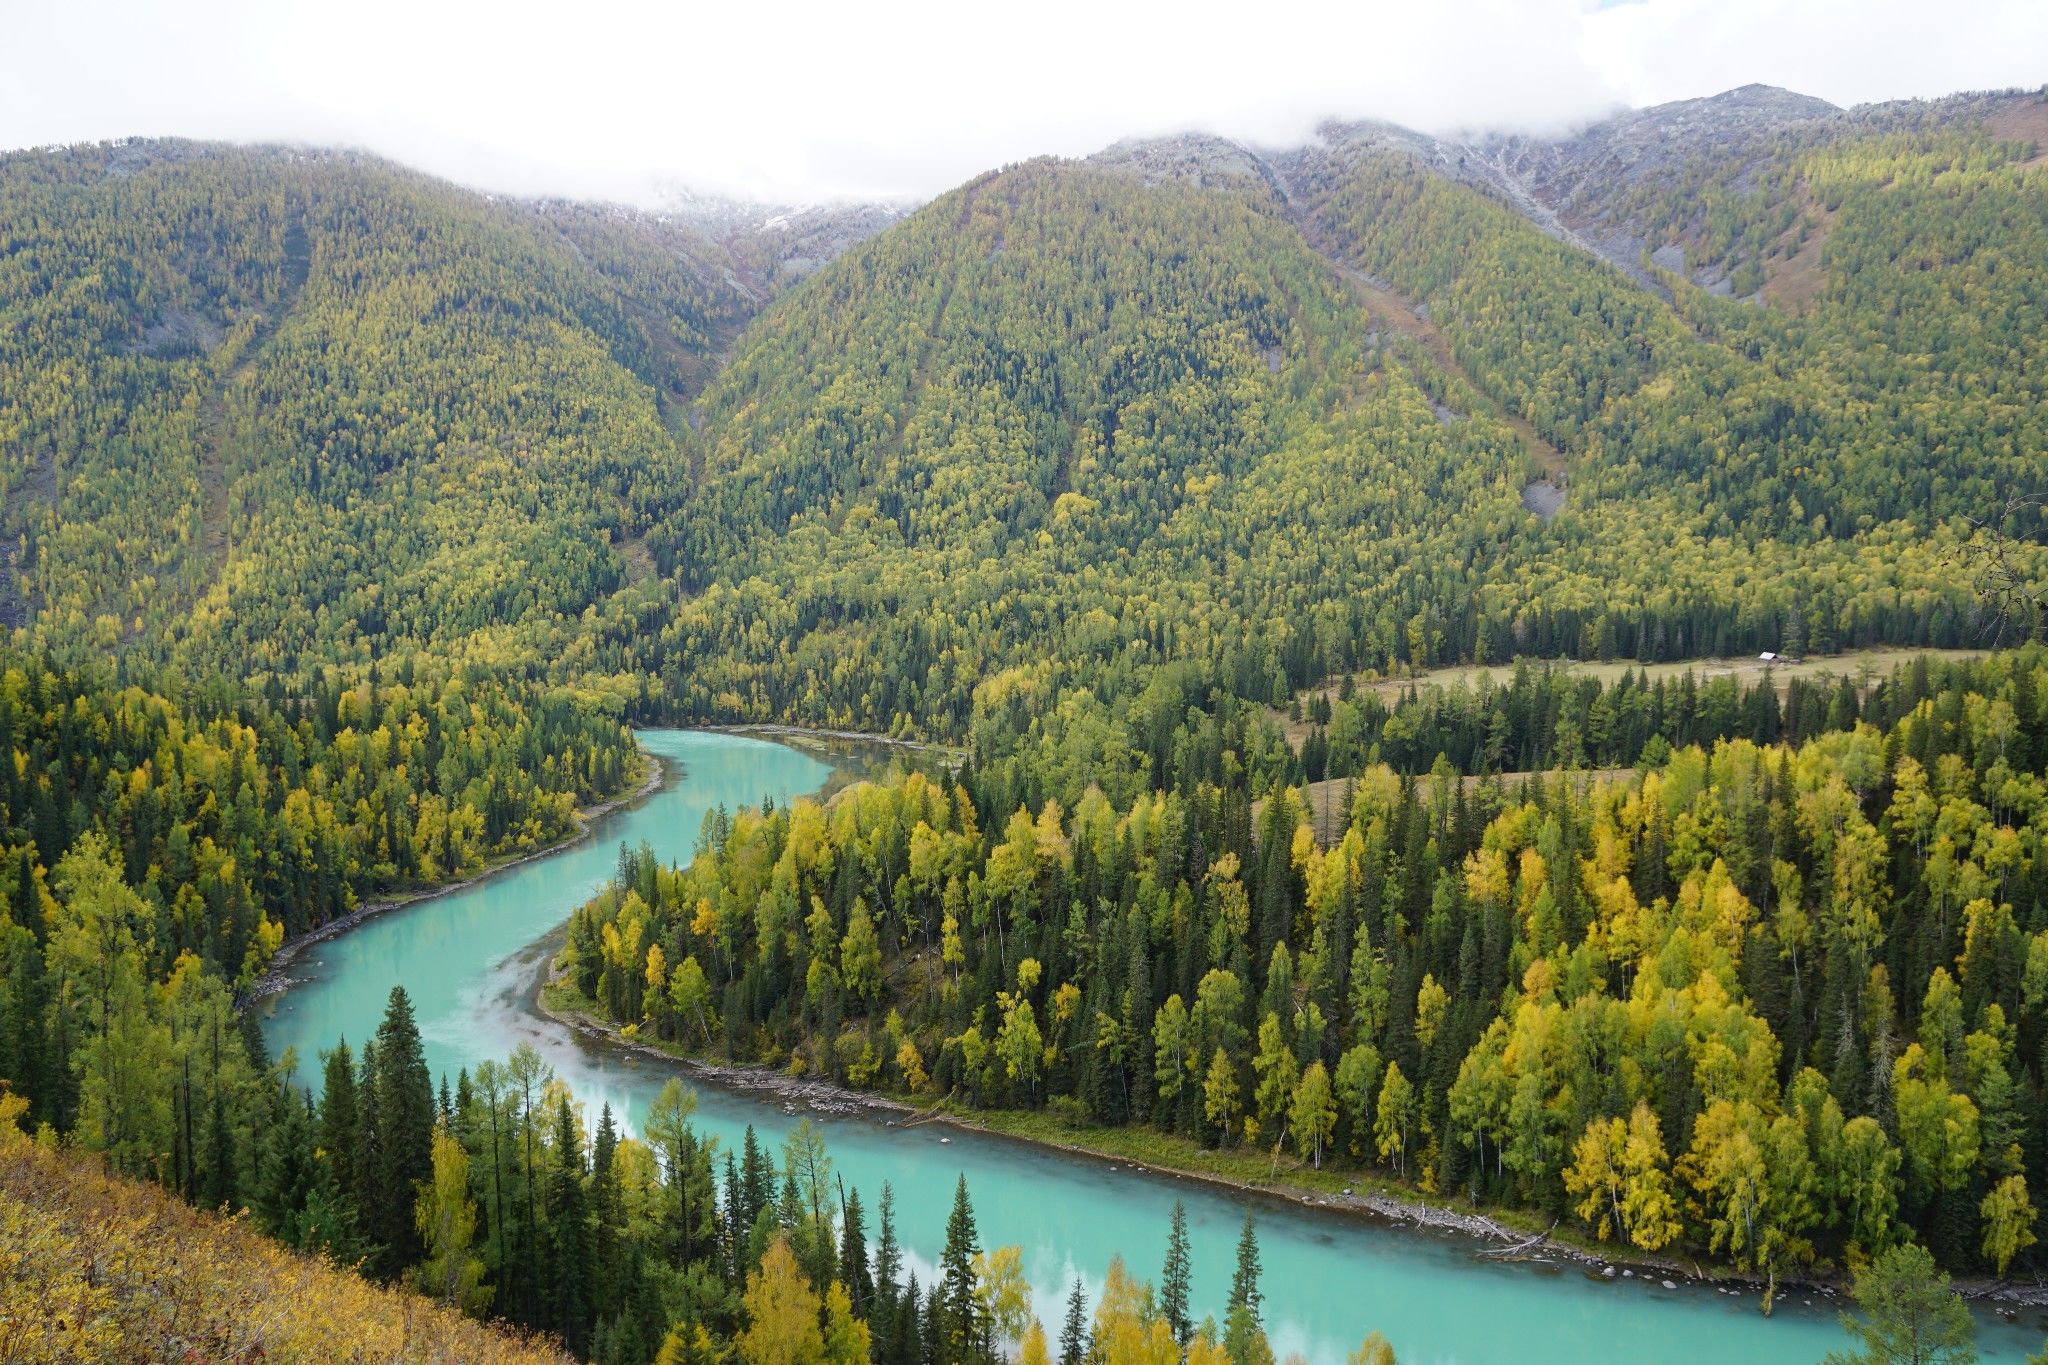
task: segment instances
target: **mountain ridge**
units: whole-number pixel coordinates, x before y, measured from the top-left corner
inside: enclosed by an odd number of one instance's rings
[[[15,620],[68,649],[122,642],[197,668],[258,675],[423,651],[626,692],[653,715],[963,729],[983,680],[1042,653],[1042,632],[1094,641],[1125,668],[1191,651],[1246,654],[1232,670],[1262,695],[1335,671],[1523,649],[1673,651],[1769,648],[1820,632],[1871,644],[1950,640],[1971,609],[1959,584],[1919,562],[1954,515],[1982,516],[1985,479],[2027,482],[2036,412],[2026,312],[2040,273],[2004,227],[2032,211],[2025,142],[1996,140],[1983,123],[2036,97],[1978,96],[1866,115],[1756,86],[1609,122],[1574,144],[1591,165],[1636,156],[1591,194],[1528,147],[1451,143],[1381,124],[1328,125],[1316,143],[1277,153],[1202,134],[1122,141],[1087,159],[1043,158],[982,176],[916,210],[760,216],[728,201],[696,205],[698,224],[633,208],[480,195],[358,153],[133,143],[0,159],[0,231],[31,247],[0,256],[19,318],[0,367],[32,402],[6,410],[0,478]],[[1921,292],[1889,351],[1857,339],[1886,322],[1876,285]],[[1602,599],[1611,555],[1650,526],[1659,540],[1621,570],[1638,599]],[[1666,124],[1712,149],[1716,119],[1762,130],[1702,160]],[[1264,540],[1280,529],[1325,567],[1311,578]],[[996,603],[1025,612],[1015,627],[961,627]],[[1968,371],[1989,388],[1928,390],[1926,375]],[[1967,167],[1967,214],[1933,172]],[[1701,595],[1746,555],[1735,599]],[[899,656],[915,686],[873,677]],[[1996,304],[1957,311],[1962,282]],[[1721,308],[1716,291],[1783,306]],[[1903,368],[1873,358],[1944,348]]]

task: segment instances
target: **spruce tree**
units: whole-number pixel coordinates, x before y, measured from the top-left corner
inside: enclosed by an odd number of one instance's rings
[[[619,1138],[608,1101],[602,1106],[599,1123],[593,1142],[590,1185],[591,1220],[596,1267],[592,1279],[592,1308],[597,1322],[610,1321],[620,1305],[621,1283],[620,1269],[625,1229],[625,1213],[616,1173],[612,1169]]]
[[[1185,1348],[1192,1335],[1193,1325],[1190,1314],[1191,1253],[1188,1239],[1186,1211],[1183,1202],[1177,1199],[1173,1207],[1169,1240],[1161,1281],[1161,1311],[1177,1342]]]
[[[372,1273],[389,1273],[388,1258],[390,1243],[386,1239],[389,1209],[384,1207],[381,1173],[385,1165],[382,1154],[385,1137],[381,1114],[380,1090],[376,1082],[378,1071],[378,1049],[374,1038],[364,1043],[359,1059],[355,1085],[357,1128],[350,1165],[353,1182],[350,1192],[362,1235],[372,1249],[368,1263]]]
[[[319,1177],[314,1157],[314,1125],[309,1102],[288,1086],[280,1086],[273,1097],[271,1119],[262,1137],[253,1184],[253,1208],[258,1227],[288,1246],[305,1250],[305,1214]]]
[[[1090,1338],[1087,1319],[1087,1305],[1084,1286],[1080,1278],[1075,1277],[1068,1296],[1064,1324],[1060,1340],[1061,1344],[1060,1365],[1085,1365],[1089,1354]]]
[[[924,1365],[928,1353],[927,1348],[928,1334],[923,1330],[926,1324],[925,1301],[913,1271],[908,1277],[897,1307],[897,1326],[894,1343],[895,1355],[889,1365]]]
[[[858,1189],[854,1189],[846,1197],[843,1210],[838,1265],[840,1280],[847,1288],[853,1312],[858,1316],[867,1317],[875,1300],[875,1287],[868,1261],[863,1210]]]
[[[1259,1321],[1261,1296],[1258,1282],[1261,1270],[1259,1251],[1255,1230],[1255,1217],[1251,1210],[1247,1209],[1237,1247],[1236,1265],[1228,1303],[1230,1308],[1245,1308],[1255,1324]]]
[[[357,1187],[355,1164],[360,1142],[360,1109],[354,1061],[345,1037],[323,1056],[323,1086],[315,1138],[336,1198],[354,1208],[354,1193]]]
[[[553,1159],[546,1189],[545,1222],[547,1255],[546,1282],[549,1324],[572,1350],[580,1353],[587,1338],[590,1303],[591,1235],[580,1130],[566,1097],[557,1100]]]
[[[894,1222],[894,1200],[892,1186],[886,1181],[882,1184],[879,1209],[879,1225],[873,1273],[875,1301],[879,1306],[892,1307],[899,1294],[898,1278],[902,1268],[902,1250],[897,1240]]]
[[[725,1157],[724,1192],[724,1234],[727,1282],[737,1285],[743,1282],[746,1243],[749,1226],[744,1219],[744,1195],[737,1164],[729,1148]]]
[[[421,1246],[412,1215],[415,1187],[433,1178],[432,1145],[437,1109],[432,1083],[410,1001],[402,986],[393,986],[376,1041],[374,1081],[377,1120],[375,1160],[376,1203],[364,1211],[372,1219],[375,1235],[387,1250],[384,1269],[393,1274],[419,1260]]]
[[[962,1362],[978,1358],[981,1346],[973,1260],[981,1250],[964,1174],[958,1178],[955,1200],[948,1220],[946,1239],[939,1266],[941,1281],[934,1289],[933,1297],[938,1303],[937,1317],[943,1333],[938,1344],[946,1361]]]
[[[750,1230],[764,1209],[774,1201],[776,1174],[772,1160],[765,1156],[753,1128],[749,1123],[743,1136],[741,1167],[742,1193],[744,1198],[741,1223]]]
[[[936,1283],[924,1298],[920,1326],[918,1358],[923,1365],[963,1365],[971,1358],[949,1344],[948,1316],[945,1310],[943,1283]]]

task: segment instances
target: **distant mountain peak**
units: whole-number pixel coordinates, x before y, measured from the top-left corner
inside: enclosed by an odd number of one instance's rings
[[[1636,126],[1688,121],[1702,117],[1744,128],[1799,122],[1842,114],[1843,109],[1823,99],[1776,86],[1753,83],[1707,96],[1667,102],[1626,111],[1595,125],[1593,130],[1612,125]]]
[[[674,183],[661,186],[659,216],[685,226],[721,244],[769,264],[787,280],[802,277],[857,244],[877,234],[919,206],[913,200],[784,204],[742,200],[699,191]]]
[[[1829,101],[1785,88],[1764,83],[1750,83],[1707,97],[1706,103],[1767,105],[1785,109],[1798,108],[1816,114],[1839,112],[1840,108]]]
[[[662,217],[681,222],[713,238],[763,232],[805,232],[830,223],[864,221],[885,224],[920,206],[917,200],[830,200],[795,202],[744,199],[699,190],[678,182],[663,182],[657,189],[656,212]]]
[[[1190,131],[1175,134],[1122,139],[1088,158],[1087,163],[1101,168],[1136,173],[1148,183],[1183,181],[1209,186],[1267,182],[1267,170],[1258,155],[1233,140],[1207,133]]]

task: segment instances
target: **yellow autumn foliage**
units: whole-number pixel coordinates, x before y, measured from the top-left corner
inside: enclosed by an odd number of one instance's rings
[[[571,1360],[552,1345],[479,1324],[409,1291],[379,1286],[322,1259],[290,1252],[238,1219],[195,1212],[158,1186],[106,1174],[94,1158],[29,1142],[8,1122],[0,1127],[0,1333],[10,1365],[88,1365],[175,1360],[263,1360],[267,1362],[402,1362],[513,1365]]]

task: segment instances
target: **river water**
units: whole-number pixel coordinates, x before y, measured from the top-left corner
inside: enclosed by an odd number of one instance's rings
[[[601,885],[615,864],[618,844],[648,842],[666,859],[687,859],[707,811],[814,793],[832,775],[828,765],[786,746],[726,734],[649,730],[640,742],[667,765],[670,780],[646,801],[603,817],[583,844],[506,871],[471,888],[384,915],[310,950],[292,968],[303,981],[269,1002],[263,1031],[274,1052],[295,1048],[304,1080],[315,1080],[318,1050],[372,1036],[394,983],[407,987],[436,1078],[532,1042],[594,1113],[606,1101],[632,1125],[673,1070],[669,1063],[587,1042],[533,1012],[532,993],[566,913]],[[1756,1296],[1630,1279],[1602,1280],[1573,1265],[1500,1264],[1475,1258],[1473,1244],[1270,1200],[1257,1200],[1267,1326],[1277,1353],[1299,1352],[1315,1365],[1339,1365],[1369,1329],[1387,1334],[1405,1365],[1553,1365],[1589,1361],[1808,1365],[1847,1343],[1830,1305],[1787,1295],[1769,1320],[1758,1314]],[[1157,1279],[1173,1200],[1186,1201],[1194,1250],[1195,1311],[1221,1315],[1245,1200],[1226,1191],[936,1125],[901,1130],[870,1118],[822,1118],[835,1169],[873,1210],[882,1181],[893,1185],[900,1233],[923,1283],[942,1244],[956,1176],[966,1174],[984,1245],[1022,1245],[1039,1316],[1056,1336],[1067,1284],[1079,1274],[1094,1300],[1111,1255],[1121,1253],[1141,1278]],[[775,1102],[700,1085],[699,1129],[736,1146],[747,1123],[773,1145],[798,1121]],[[1980,1318],[1980,1348],[1986,1362],[2021,1362],[2048,1329],[2038,1311],[2016,1325]]]

